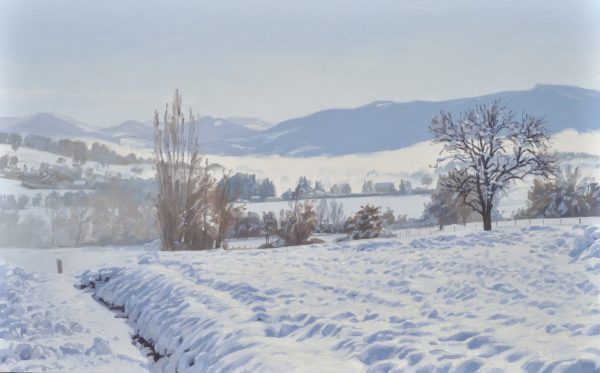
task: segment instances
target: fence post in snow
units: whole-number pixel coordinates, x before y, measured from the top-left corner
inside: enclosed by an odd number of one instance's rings
[[[56,258],[57,272],[58,274],[62,274],[63,272],[62,260],[60,258]]]

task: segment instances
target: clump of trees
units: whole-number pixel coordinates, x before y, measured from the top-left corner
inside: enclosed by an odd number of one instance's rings
[[[159,237],[156,227],[156,216],[154,204],[154,195],[141,193],[139,188],[128,188],[126,183],[113,181],[109,187],[91,192],[66,192],[61,194],[54,190],[43,198],[40,192],[31,198],[24,196],[15,197],[10,195],[0,198],[4,203],[0,204],[0,232],[10,232],[0,237],[0,245],[23,247],[48,245],[53,246],[68,246],[122,244],[137,244],[154,240]],[[31,211],[25,209],[27,204],[38,209]],[[29,231],[28,235],[19,233]]]
[[[545,128],[543,119],[524,113],[519,118],[499,101],[495,101],[489,105],[482,105],[461,114],[456,119],[449,113],[443,111],[433,119],[430,128],[434,142],[444,146],[436,166],[452,164],[453,169],[443,181],[441,187],[456,193],[462,204],[468,206],[481,215],[484,231],[492,230],[492,214],[499,195],[507,190],[511,183],[531,175],[546,178],[556,172],[556,158],[547,151],[549,137]]]
[[[300,176],[294,190],[289,189],[281,194],[281,198],[287,200],[292,200],[296,198],[295,193],[300,192],[303,197],[317,196],[321,196],[326,194],[325,186],[322,181],[318,180],[314,182],[314,183],[305,176]]]
[[[269,179],[257,179],[255,175],[251,174],[238,173],[226,179],[229,184],[229,198],[238,198],[244,200],[251,200],[255,199],[264,200],[270,197],[274,197],[276,194],[275,184]],[[220,184],[224,181],[222,180]]]
[[[0,157],[0,170],[6,170],[13,173],[17,171],[17,167],[19,160],[17,156],[15,155],[11,156],[7,154],[6,154]]]
[[[517,212],[515,218],[554,218],[595,216],[600,215],[600,185],[589,178],[582,178],[581,173],[579,168],[565,168],[554,178],[548,181],[540,180],[534,180],[534,183],[528,193],[527,207]]]
[[[232,224],[239,209],[234,206],[228,178],[220,186],[209,172],[207,163],[200,154],[198,138],[195,131],[196,126],[190,124],[196,121],[190,110],[187,120],[182,110],[182,98],[176,89],[171,107],[167,104],[163,115],[162,128],[159,113],[155,111],[154,122],[155,131],[154,142],[155,163],[158,184],[157,213],[163,250],[204,250],[218,247],[222,244],[225,233]]]
[[[433,178],[432,176],[428,174],[424,174],[421,179],[421,184],[427,189],[433,182]]]
[[[347,183],[336,183],[330,188],[330,192],[333,194],[342,195],[348,195],[352,193],[352,191],[351,186]]]

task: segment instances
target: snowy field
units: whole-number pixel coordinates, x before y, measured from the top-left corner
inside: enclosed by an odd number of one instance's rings
[[[380,239],[277,249],[160,253],[156,243],[146,247],[27,250],[2,248],[0,270],[0,370],[25,370],[132,371],[149,370],[170,372],[251,371],[357,372],[368,371],[473,371],[587,372],[600,371],[600,226],[570,225],[542,226],[533,225],[488,232],[437,233],[429,237]],[[130,342],[134,333],[153,346],[158,361],[149,360]],[[55,275],[55,257],[64,259],[65,274]],[[112,312],[92,299],[91,295],[117,308]],[[81,283],[89,287],[81,291],[74,286]]]
[[[71,163],[71,158],[52,153],[26,147],[20,147],[16,152],[11,149],[10,145],[4,144],[0,144],[0,156],[4,155],[17,156],[19,163],[19,167],[25,165],[29,168],[39,168],[42,161],[51,165],[57,165],[57,159],[63,158],[68,160],[67,164]],[[113,164],[106,167],[97,162],[89,160],[83,166],[84,169],[91,167],[96,173],[103,174],[107,172],[114,173],[120,173],[125,178],[139,177],[144,178],[150,178],[154,177],[155,173],[153,169],[153,165],[146,163],[140,163],[128,165],[117,165]],[[135,174],[130,170],[134,167],[139,167],[142,171],[140,175]],[[149,152],[135,152],[135,155],[147,157]],[[7,194],[7,193],[0,190],[0,194]],[[115,148],[113,143],[111,149]],[[128,153],[120,153],[124,155]],[[117,148],[113,150],[119,150]]]

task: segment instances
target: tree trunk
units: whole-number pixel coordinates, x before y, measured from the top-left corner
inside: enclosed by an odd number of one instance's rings
[[[491,209],[487,211],[485,211],[482,215],[483,221],[483,225],[484,231],[491,231],[492,229],[492,224]]]

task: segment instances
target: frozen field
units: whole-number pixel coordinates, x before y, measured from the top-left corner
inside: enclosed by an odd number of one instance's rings
[[[129,249],[109,248],[29,250],[3,249],[0,288],[0,370],[110,370],[117,366],[132,372],[147,367],[155,371],[313,371],[460,371],[594,372],[600,370],[600,226],[565,225],[520,227],[489,233],[440,234],[421,238],[383,239],[266,250],[159,253],[154,245]],[[138,335],[155,350],[157,361],[148,362],[130,342],[132,334]],[[65,275],[54,275],[54,257],[65,259]],[[118,309],[113,313],[90,298],[92,294]],[[73,286],[80,283],[90,287],[80,291]]]

